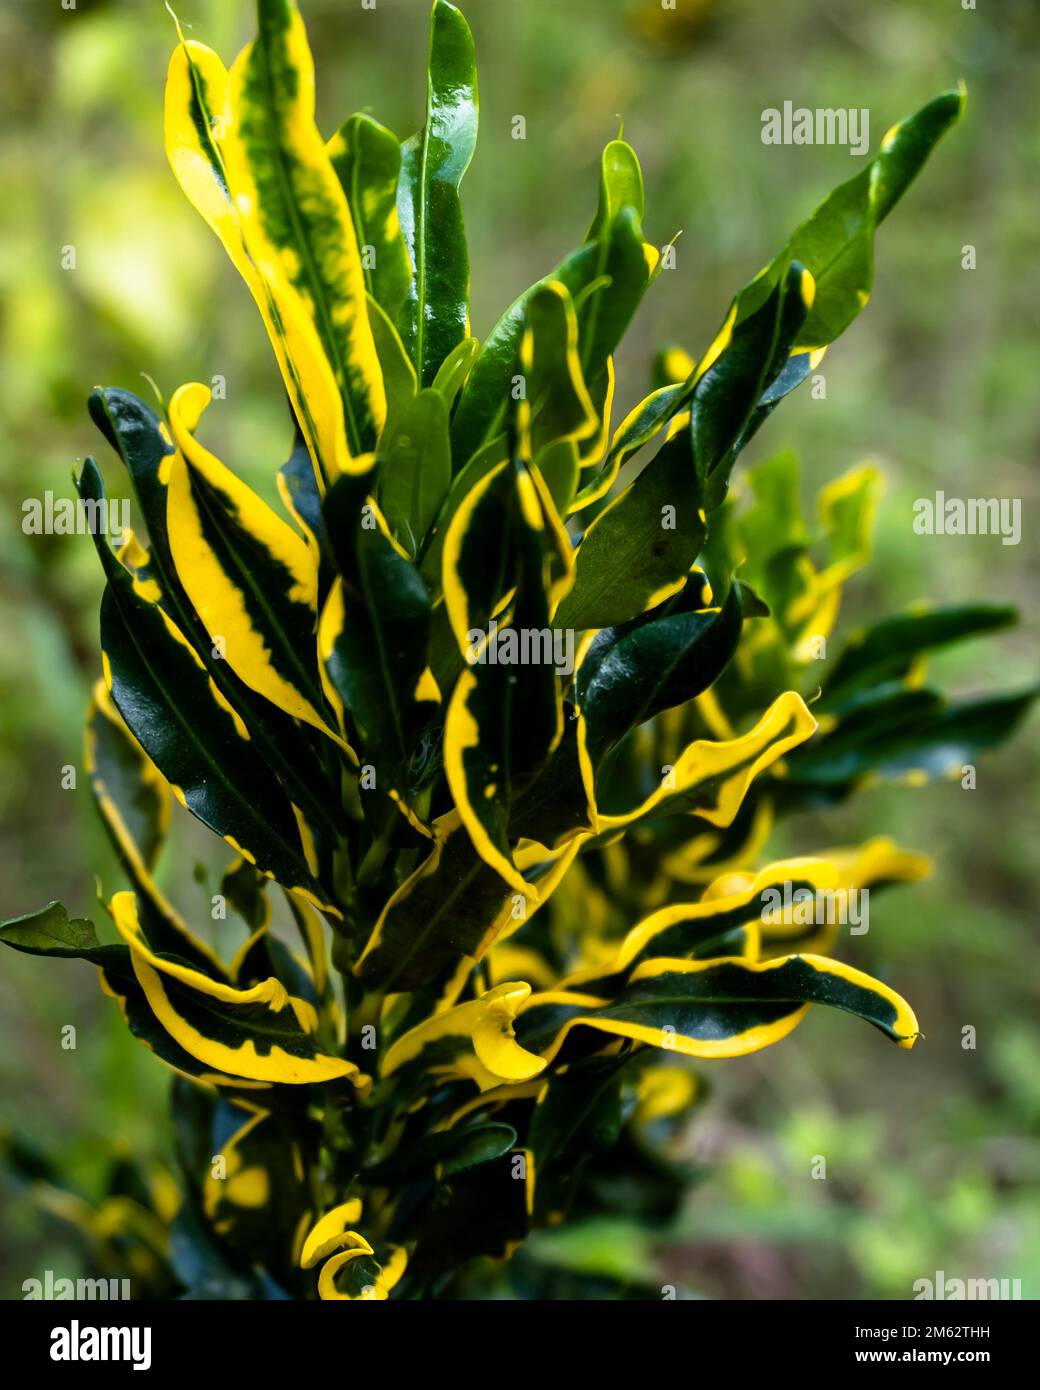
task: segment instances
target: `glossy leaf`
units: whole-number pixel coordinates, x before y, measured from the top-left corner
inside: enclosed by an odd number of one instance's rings
[[[578,321],[569,292],[561,281],[552,280],[533,292],[526,305],[526,325],[520,346],[519,363],[524,378],[525,394],[517,409],[521,456],[528,461],[536,460],[544,448],[565,441],[580,443],[595,431],[598,419],[584,380],[578,347]]]
[[[458,343],[445,358],[437,372],[431,387],[441,394],[449,411],[453,408],[457,397],[464,385],[480,349],[480,343],[476,338],[468,337]]]
[[[95,685],[87,718],[85,741],[85,764],[98,810],[120,859],[138,893],[149,936],[160,948],[176,953],[202,968],[224,974],[224,967],[210,946],[199,939],[158,887],[153,874],[167,831],[172,797],[169,786],[131,733],[113,703],[103,681]]]
[[[735,456],[733,450],[766,388],[786,362],[814,299],[815,287],[812,277],[797,260],[790,262],[774,291],[754,313],[721,331],[718,355],[701,363],[690,405],[694,468],[703,492],[705,509],[712,512],[723,499],[728,483],[728,470]],[[734,305],[728,324],[740,305]]]
[[[340,392],[349,456],[339,455],[336,469],[326,468],[325,484],[333,482],[339,469],[354,471],[375,443],[386,417],[385,388],[368,318],[365,280],[352,219],[343,189],[314,121],[314,66],[295,0],[258,0],[258,37],[243,50],[229,73],[226,106],[227,131],[223,146],[227,181],[239,214],[248,251],[275,302],[280,318],[321,350]]]
[[[619,1139],[624,1118],[621,1090],[621,1073],[630,1060],[629,1056],[589,1059],[549,1078],[533,1112],[527,1140],[534,1172],[534,1210],[541,1217],[558,1223],[575,1195],[580,1171],[593,1154],[609,1152]]]
[[[533,996],[523,1008],[516,1029],[519,1044],[553,1061],[574,1029],[583,1027],[694,1057],[729,1057],[746,1055],[783,1039],[803,1020],[811,1004],[824,1004],[847,1011],[871,1023],[903,1048],[912,1047],[920,1033],[916,1018],[904,1000],[887,986],[858,970],[825,957],[794,955],[761,964],[726,958],[703,962],[663,958],[649,960],[635,970],[628,985],[614,1001],[600,1003],[593,997]]]
[[[816,730],[816,722],[796,692],[787,692],[776,699],[751,730],[741,736],[724,741],[698,740],[686,746],[673,764],[658,773],[652,769],[653,790],[635,805],[621,809],[607,779],[597,782],[600,832],[619,829],[649,816],[693,811],[712,824],[725,827],[732,822],[752,781],[786,753],[804,743]]]
[[[642,172],[633,148],[620,137],[606,144],[601,158],[599,202],[596,215],[586,235],[586,241],[594,241],[608,229],[615,218],[626,208],[631,208],[641,223],[645,210],[645,198]]]
[[[784,814],[835,805],[868,780],[954,775],[1023,719],[1035,690],[951,702],[922,684],[923,657],[953,641],[1007,626],[1011,610],[983,601],[884,619],[823,660],[849,578],[869,559],[881,474],[859,466],[823,486],[814,519],[803,512],[794,457],[770,458],[728,497],[735,462],[779,402],[806,380],[870,293],[873,234],[963,104],[949,93],[888,134],[877,159],[829,198],[733,304],[699,361],[672,347],[656,358],[652,390],[614,429],[614,402],[635,399],[614,368],[636,308],[666,262],[644,238],[644,176],[620,134],[599,161],[599,202],[584,243],[514,301],[481,345],[469,332],[469,268],[459,191],[476,142],[477,96],[472,35],[454,5],[433,0],[424,126],[405,146],[367,115],[352,116],[326,145],[314,121],[313,65],[295,0],[258,0],[259,32],[228,74],[214,53],[181,37],[167,76],[166,145],[177,181],[222,242],[262,312],[294,414],[291,454],[276,479],[285,514],[273,510],[195,438],[209,391],[182,386],[160,418],[125,391],[95,392],[90,411],[128,469],[144,524],[115,545],[94,534],[107,581],[101,613],[104,676],[88,714],[86,772],[130,887],[108,901],[118,945],[57,904],[0,926],[0,942],[30,953],[87,959],[133,1033],[175,1072],[173,1115],[183,1191],[179,1212],[128,1163],[116,1164],[102,1205],[70,1204],[120,1268],[142,1252],[188,1295],[361,1301],[470,1295],[472,1260],[508,1258],[533,1224],[583,1223],[623,1209],[639,1224],[673,1220],[692,1173],[667,1152],[704,1080],[649,1048],[706,1060],[744,1055],[782,1039],[820,1002],[864,1018],[905,1048],[919,1036],[913,1011],[891,987],[831,958],[840,935],[820,896],[920,879],[929,861],[888,840],[767,862],[766,841]],[[227,964],[190,927],[157,880],[171,795],[224,839],[235,857],[195,866],[196,894],[216,885],[241,934]],[[566,1294],[589,1283],[536,1275],[546,1247],[502,1291]],[[105,499],[99,469],[88,459],[78,489],[95,511]],[[652,1295],[652,1270],[640,1254],[626,1291]]]
[[[454,347],[469,334],[469,266],[459,187],[474,152],[477,129],[477,86],[473,38],[461,13],[445,0],[435,0],[431,17],[426,114],[423,129],[403,145],[398,201],[400,223],[414,271],[399,319],[402,339],[414,364],[420,386],[431,385],[440,366]]]
[[[518,904],[526,921],[546,902],[569,867],[576,849],[560,854],[547,853],[532,869],[524,869],[535,882],[519,899],[514,889],[478,855],[456,811],[449,813],[434,823],[434,845],[421,864],[390,897],[354,969],[367,988],[394,991],[417,990],[429,985],[446,966],[453,966],[466,956],[476,961],[512,920]]]
[[[296,1229],[308,1213],[311,1196],[308,1191],[299,1142],[285,1143],[279,1124],[268,1112],[262,1111],[243,1120],[239,1111],[231,1122],[237,1127],[228,1138],[213,1139],[211,1161],[202,1182],[201,1205],[207,1220],[226,1248],[251,1261],[260,1257],[268,1268],[276,1268],[285,1261],[285,1250],[291,1246]],[[224,1161],[215,1176],[213,1158]]]
[[[483,1090],[508,1082],[520,1082],[532,1079],[545,1069],[545,1061],[519,1045],[514,1037],[513,1022],[530,992],[530,985],[520,982],[507,982],[483,993],[479,998],[454,1006],[431,1017],[396,1040],[382,1059],[381,1074],[384,1078],[405,1070],[427,1069],[435,1065],[441,1074],[454,1074],[472,1079]]]
[[[141,929],[133,894],[123,893],[114,896],[110,908],[114,921],[129,948],[134,974],[156,1019],[182,1049],[218,1073],[246,1079],[287,1084],[303,1084],[349,1078],[362,1085],[356,1065],[323,1052],[315,1036],[316,1019],[311,1004],[290,995],[273,976],[245,990],[214,979],[150,948]]]
[[[453,446],[456,472],[502,428],[509,406],[523,330],[532,298],[554,282],[563,285],[579,308],[579,355],[584,380],[593,398],[603,401],[609,393],[610,359],[649,282],[649,269],[641,229],[642,212],[641,177],[633,150],[620,140],[608,144],[601,163],[600,205],[585,243],[512,303],[486,338],[462,394],[453,423]]]
[[[373,523],[374,513],[349,506],[336,518],[338,497],[334,489],[326,501],[326,515],[342,573],[324,606],[319,629],[318,646],[327,686],[337,696],[359,734],[366,758],[376,769],[380,784],[407,801],[408,791],[406,769],[418,730],[441,698],[427,672],[426,652],[430,620],[430,598],[418,572],[381,526]]]
[[[979,753],[1000,743],[1021,721],[1037,697],[1037,689],[969,700],[949,702],[932,690],[898,690],[888,693],[884,689],[874,692],[861,709],[855,709],[792,760],[788,773],[793,785],[804,783],[826,787],[845,786],[867,775],[920,783],[936,777],[963,777],[965,764],[974,763]]]
[[[582,369],[591,390],[595,391],[606,373],[608,363],[630,323],[650,281],[650,268],[637,210],[626,204],[599,234],[593,245],[598,253],[592,268],[594,274],[590,284],[596,286],[584,299],[579,311]]]
[[[168,526],[168,497],[174,447],[166,427],[144,403],[128,392],[113,388],[92,393],[88,404],[92,418],[127,468],[151,541],[150,568],[154,573],[143,592],[160,604],[189,642],[228,704],[247,719],[250,732],[267,763],[273,768],[292,800],[315,823],[335,838],[338,798],[329,786],[328,776],[298,722],[239,680],[227,661],[214,654],[213,643],[181,585],[172,557]]]
[[[455,803],[479,854],[522,894],[527,886],[513,863],[508,830],[513,796],[535,777],[563,735],[561,692],[556,673],[559,645],[550,626],[551,593],[545,588],[552,561],[551,503],[528,471],[504,465],[492,475],[472,510],[460,509],[452,523],[444,551],[444,584],[449,616],[470,667],[459,677],[447,711],[444,734],[444,768]],[[494,551],[508,598],[506,609],[491,619],[486,630],[476,622],[468,587],[487,549]],[[491,517],[499,523],[493,532],[486,529]]]
[[[696,591],[687,610],[677,602],[666,604],[660,617],[649,614],[622,626],[601,630],[594,639],[578,671],[575,687],[576,700],[587,722],[587,744],[593,764],[625,733],[663,710],[684,703],[710,686],[732,658],[740,636],[742,619],[739,585],[733,584],[723,606],[705,607],[701,600],[702,578],[694,575],[687,585]]]
[[[517,1144],[517,1132],[512,1126],[499,1122],[463,1126],[429,1135],[415,1143],[403,1144],[390,1156],[367,1169],[364,1175],[368,1181],[379,1184],[396,1183],[426,1171],[432,1173],[435,1168],[443,1179],[496,1159],[511,1150]]]
[[[705,535],[699,492],[683,417],[678,417],[677,430],[629,488],[619,495],[590,525],[577,549],[574,586],[557,611],[559,625],[580,629],[601,628],[621,624],[654,607],[682,588]]]
[[[462,956],[476,957],[496,918],[505,910],[511,889],[477,854],[457,815],[451,814],[434,825],[435,843],[424,860],[390,897],[354,970],[367,987],[401,991],[418,989],[430,983],[443,967]]]
[[[167,527],[171,557],[182,587],[221,655],[244,683],[290,715],[331,734],[324,712],[313,641],[317,620],[318,572],[314,554],[288,525],[196,439],[194,433],[211,394],[207,387],[196,384],[179,388],[170,402],[170,423],[177,450],[170,461],[167,489]]]
[[[267,275],[248,248],[243,215],[229,187],[227,137],[228,75],[218,56],[202,44],[183,40],[170,59],[166,90],[165,137],[167,154],[174,173],[188,199],[219,238],[257,303],[298,421],[308,447],[319,484],[349,464],[343,406],[337,383],[306,307],[269,263]]]
[[[554,281],[562,283],[574,298],[596,281],[598,275],[599,245],[594,241],[584,245],[569,255],[548,274],[514,300],[484,340],[459,399],[452,422],[453,459],[456,473],[481,449],[503,432],[515,389],[513,378],[518,374],[518,353],[526,319],[527,305],[534,294]]]
[[[555,849],[569,843],[575,845],[599,828],[595,792],[595,772],[588,751],[586,722],[583,714],[567,701],[563,707],[563,736],[538,778],[517,797],[512,809],[509,826],[511,838],[539,841]]]
[[[363,112],[350,117],[328,143],[327,151],[347,197],[361,258],[366,288],[392,321],[396,319],[412,278],[412,267],[400,225],[397,207],[397,191],[401,165],[401,146],[395,135]]]
[[[768,931],[781,938],[796,934],[789,925],[794,915],[792,908],[774,910],[777,898],[795,905],[810,902],[815,913],[817,900],[826,912],[826,899],[817,895],[836,895],[839,889],[864,886],[868,878],[844,873],[830,857],[785,859],[768,864],[756,874],[734,874],[716,879],[697,901],[670,905],[657,910],[631,928],[618,946],[616,955],[601,968],[593,967],[565,978],[563,988],[613,997],[640,964],[656,958],[709,958],[736,953],[725,947],[744,930],[749,960],[757,960],[762,936]]]
[[[287,510],[296,522],[319,564],[319,594],[325,593],[328,586],[328,567],[330,558],[321,509],[321,494],[318,488],[305,440],[297,425],[292,448],[288,459],[278,472],[276,481],[281,499]]]
[[[108,689],[125,722],[186,808],[235,848],[284,883],[312,895],[318,903],[327,905],[327,896],[315,882],[305,862],[299,830],[289,802],[254,747],[245,725],[216,690],[201,660],[153,596],[142,594],[99,535],[95,538],[108,581],[102,602],[101,633]],[[79,482],[80,497],[100,499],[104,494],[96,465],[88,458]]]
[[[94,795],[119,852],[136,860],[145,872],[153,872],[169,828],[171,795],[167,784],[127,728],[111,701],[103,682],[98,682],[93,693],[86,726],[86,762]]]

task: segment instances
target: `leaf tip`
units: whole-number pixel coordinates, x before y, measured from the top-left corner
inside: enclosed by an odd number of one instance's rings
[[[179,18],[169,2],[169,0],[165,0],[165,8],[173,21],[180,41],[182,44],[186,43],[185,37],[183,31]]]

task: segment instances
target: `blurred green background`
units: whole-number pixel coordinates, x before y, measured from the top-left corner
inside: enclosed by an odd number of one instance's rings
[[[697,355],[713,334],[731,298],[829,189],[863,167],[844,147],[765,147],[759,136],[766,106],[868,107],[872,150],[891,123],[964,77],[969,109],[878,237],[874,302],[825,360],[826,400],[796,393],[753,443],[752,461],[788,445],[801,454],[806,493],[865,457],[880,460],[888,479],[873,568],[850,587],[838,633],[918,597],[1012,599],[1024,608],[1022,629],[939,661],[948,684],[965,691],[1026,683],[1035,669],[1037,387],[1040,365],[1036,190],[1040,182],[1040,129],[1035,102],[1040,13],[1033,0],[988,0],[973,12],[954,0],[731,0],[680,0],[670,13],[656,0],[467,0],[481,72],[481,143],[463,189],[473,266],[472,331],[483,337],[502,308],[581,239],[595,207],[598,152],[622,119],[647,175],[647,237],[661,245],[681,229],[676,262],[645,302],[619,362],[619,414],[645,392],[654,347],[673,340]],[[559,1263],[670,1280],[704,1297],[909,1297],[919,1277],[1020,1277],[1025,1296],[1040,1297],[1040,1045],[1035,1026],[1040,957],[1035,928],[1036,747],[1028,730],[980,768],[978,787],[868,792],[836,814],[788,825],[770,848],[803,853],[885,832],[938,858],[929,881],[885,895],[845,957],[893,982],[914,1004],[927,1038],[910,1054],[842,1018],[816,1013],[780,1048],[711,1068],[712,1096],[690,1125],[684,1149],[705,1166],[672,1241],[646,1240],[624,1221],[545,1249]],[[162,150],[162,84],[175,29],[160,0],[0,0],[0,352],[3,435],[0,482],[0,917],[26,912],[55,897],[89,914],[96,872],[120,887],[85,785],[62,790],[61,767],[81,764],[81,713],[98,668],[96,617],[101,581],[89,538],[22,535],[23,499],[69,495],[73,462],[97,447],[112,494],[125,495],[123,478],[85,416],[85,395],[99,382],[147,393],[146,371],[167,395],[184,380],[226,377],[228,398],[210,411],[208,434],[227,462],[268,493],[289,445],[280,383],[251,299],[169,173]],[[113,1144],[147,1154],[165,1152],[164,1069],[131,1040],[86,966],[44,964],[6,951],[0,969],[0,1089],[3,1124],[57,1153],[88,1191]],[[422,120],[426,0],[302,0],[318,65],[319,125],[329,134],[350,111],[366,108],[404,137]],[[29,1275],[82,1273],[74,1243],[15,1191],[5,1193],[0,1296],[16,1296]],[[950,495],[1022,498],[1023,543],[914,536],[912,502],[941,488]],[[249,0],[180,0],[181,22],[230,61],[252,30]],[[188,911],[205,900],[189,869],[204,840],[179,823],[164,885]],[[60,1048],[63,1025],[76,1025],[77,1051]],[[977,1028],[977,1050],[961,1050],[961,1028]],[[511,139],[513,116],[526,116],[527,141]],[[827,1181],[810,1177],[815,1155],[827,1157]],[[976,247],[977,270],[960,268],[964,245]]]

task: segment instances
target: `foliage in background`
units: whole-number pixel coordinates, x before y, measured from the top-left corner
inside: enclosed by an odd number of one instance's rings
[[[772,663],[773,670],[769,671],[770,645],[773,649],[772,656],[776,658],[778,646],[790,636],[790,632],[783,632],[778,638],[776,634],[771,634],[763,641],[759,641],[754,644],[755,652],[751,653],[751,676],[740,682],[743,688],[733,692],[733,703],[730,703],[730,699],[722,699],[723,711],[724,716],[728,717],[731,715],[736,722],[741,724],[741,716],[748,712],[748,709],[754,709],[758,701],[759,689],[765,688],[776,673],[776,659]],[[617,805],[623,805],[624,776],[626,773],[626,762],[631,762],[627,747],[618,755],[613,755],[612,762],[605,774],[609,772],[610,787],[602,791],[603,805],[610,807],[614,804],[610,799],[610,792],[616,791],[617,797]],[[863,744],[862,731],[854,727],[851,734],[847,734],[844,730],[838,730],[838,737],[844,738],[843,747],[847,753],[848,743],[848,739],[852,738],[852,744],[859,756],[859,761],[854,770],[855,776],[858,777],[862,770],[870,766],[869,760],[875,758],[886,766],[892,761],[888,758],[888,763],[884,763],[884,753],[877,753],[875,745],[870,744],[869,739],[866,748],[866,752],[863,752]],[[780,588],[776,590],[779,595],[779,599],[774,599],[770,594],[770,602],[773,602],[773,612],[782,614],[786,617],[786,607],[784,607],[784,602],[791,593],[791,585],[797,586],[805,577],[804,570],[804,566],[792,563],[790,569],[790,573],[781,573],[780,578]],[[802,772],[801,776],[795,776],[794,781],[803,789],[798,795],[808,795],[806,788],[814,795],[819,795],[820,776],[819,775],[819,761],[814,767],[811,761],[806,765],[802,765]],[[399,516],[402,517],[403,530],[398,531],[398,540],[405,542],[405,548],[414,550],[414,541],[416,541],[416,536],[414,532],[413,522],[414,518],[412,513],[406,512],[398,512]],[[617,624],[613,615],[608,611],[608,616],[604,617],[602,613],[597,613],[593,609],[592,612],[578,613],[578,617],[573,617],[574,626],[584,626],[580,619],[596,620],[596,627],[601,623],[609,623],[613,627],[623,627],[623,624]],[[695,605],[688,613],[676,612],[676,607],[673,602],[673,607],[666,613],[655,613],[655,619],[659,620],[666,616],[670,619],[674,617],[690,617],[690,619],[694,619],[699,616],[704,622],[704,618]],[[772,621],[763,617],[756,617],[749,622],[745,632],[748,638],[751,637],[752,632],[762,632],[762,628],[767,624],[771,627],[773,626]],[[640,642],[646,640],[638,635],[645,628],[641,625],[632,632],[625,631],[621,632],[619,642],[629,638],[633,639],[633,645],[636,652],[640,647]],[[641,766],[644,771],[648,767],[665,766],[665,763],[656,763],[651,759],[650,763],[645,762],[645,748],[642,752],[642,763],[638,757],[635,761],[634,769],[638,779],[638,772]],[[836,776],[831,776],[822,778],[827,787],[826,795],[830,795],[843,778]],[[755,670],[755,662],[761,654],[763,648],[765,648],[766,658],[766,673],[764,674]],[[392,502],[383,496],[380,499],[384,507],[384,511],[390,518],[395,511],[395,507],[399,503]],[[612,513],[608,512],[603,513],[603,519],[597,524],[603,529],[598,534],[602,534],[610,535],[609,524],[609,519]],[[583,864],[587,858],[589,864],[594,865],[596,859],[601,858],[597,848],[595,854],[588,851],[597,847],[584,847],[588,850],[583,856]],[[417,510],[416,516],[422,517],[421,507],[430,505],[426,499],[417,499],[414,495],[414,489],[412,489],[412,498],[409,498],[409,502],[415,502],[419,503],[419,510]],[[507,421],[507,423],[519,440],[522,431],[519,422]],[[809,590],[809,596],[814,596],[816,589],[816,583],[819,577],[814,576],[810,585],[802,585],[802,588]],[[705,716],[703,711],[698,709],[697,713],[691,712],[691,718],[694,723],[694,728],[691,728],[691,734],[697,726],[697,721]],[[970,628],[970,616],[966,620],[963,613],[953,626],[958,627],[965,626],[965,622]],[[766,591],[766,582],[765,578],[759,578],[755,586],[764,595]],[[685,404],[683,392],[677,390],[670,399],[669,397],[669,404],[673,399]],[[796,552],[802,548],[802,538],[795,535],[792,549]],[[719,561],[718,563],[722,564],[722,569],[718,572],[723,575],[723,589],[729,574],[727,570],[727,565]],[[712,474],[712,468],[708,467],[704,472],[704,478],[700,481],[705,482],[710,486],[710,474]],[[183,402],[188,406],[188,418],[190,418],[190,410],[192,410],[192,396],[186,395]],[[576,592],[581,597],[581,590],[576,583],[571,594],[566,596],[564,603],[568,600],[575,601],[570,597]],[[781,680],[777,686],[780,692],[787,688],[790,683],[786,680]],[[551,916],[554,923],[557,915],[554,904],[545,916]],[[605,478],[610,478],[610,470],[612,470],[612,465],[617,459],[616,455],[605,472]],[[175,402],[171,402],[171,424],[174,423],[176,397]],[[766,517],[766,534],[775,529],[769,526],[769,521],[774,519],[771,517]],[[686,878],[682,881],[697,883],[704,880],[704,878]],[[875,678],[879,673],[876,671],[868,670],[865,675],[871,678]],[[608,815],[623,815],[620,809],[608,810]],[[706,559],[706,563],[713,578],[715,578],[716,571],[710,567],[710,560]],[[601,592],[596,592],[594,596],[596,602],[602,602],[602,596]],[[717,719],[718,715],[715,709],[708,715],[709,719]],[[904,671],[896,671],[895,676],[899,680],[905,675]],[[182,451],[186,457],[190,451],[186,445],[182,445]],[[750,649],[752,645],[750,641],[741,643],[741,652],[746,644]],[[602,854],[602,859],[609,859],[610,855],[606,849]],[[692,862],[697,863],[698,855],[687,856]],[[598,667],[592,667],[590,679],[595,676]],[[593,560],[595,556],[595,549],[592,545],[589,552]],[[835,717],[840,717],[844,715],[844,710],[838,709]],[[691,595],[691,599],[695,599],[699,598],[699,579],[698,584],[697,594]],[[562,468],[563,477],[565,483],[569,473]],[[899,708],[902,710],[907,710],[907,704],[904,700]],[[551,299],[545,301],[551,310],[554,307]],[[766,781],[772,782],[775,778],[763,778],[762,782],[764,786]],[[620,506],[616,513],[612,515],[618,517],[622,516]],[[698,624],[690,623],[684,625],[688,628],[694,628]],[[681,748],[681,744],[674,743],[674,730],[672,731],[673,745]],[[789,761],[797,768],[798,764],[796,758]],[[777,796],[770,796],[770,798],[763,798],[763,801],[772,801]],[[832,586],[834,583],[834,575],[832,573],[829,578]],[[752,574],[751,570],[742,570],[741,574]],[[488,960],[494,960],[495,953],[493,950]],[[367,751],[367,739],[359,739],[359,742],[364,742]],[[840,549],[842,539],[838,536],[838,549]],[[603,646],[609,646],[609,644],[601,644],[598,649],[602,652]],[[934,706],[929,706],[929,713],[934,713]],[[456,410],[455,421],[459,418],[459,410]],[[188,424],[188,432],[193,429],[193,424]],[[421,356],[423,356],[420,351],[419,356],[419,365],[421,369]],[[613,653],[609,651],[605,653],[606,657],[610,657]],[[592,659],[592,653],[586,658],[587,662]],[[683,577],[685,570],[680,570],[680,577]],[[712,733],[717,733],[717,723],[716,727],[712,729]],[[665,582],[676,582],[673,577]],[[545,468],[545,473],[549,474],[552,470]],[[812,748],[815,748],[817,740],[813,741]],[[391,454],[387,448],[387,457],[391,457]],[[421,521],[415,525],[421,529]],[[676,559],[672,558],[672,565],[676,564]],[[797,652],[795,652],[795,664],[797,664]],[[599,785],[596,785],[596,790],[599,796]],[[473,819],[480,820],[480,816],[476,815]],[[535,459],[529,459],[531,464],[535,463]],[[869,759],[867,763],[863,763],[863,758]],[[740,595],[740,589],[736,589],[736,594]],[[361,849],[360,853],[364,856],[365,850]],[[652,623],[646,625],[650,627],[656,626]],[[880,673],[889,676],[894,673]],[[177,430],[174,430],[175,439],[177,437]],[[598,499],[592,498],[594,505]],[[595,535],[596,531],[592,531],[589,535]],[[1001,621],[1000,617],[996,617],[995,621]],[[520,449],[514,449],[513,452],[520,452]],[[848,766],[847,759],[845,762],[843,766]],[[537,363],[537,354],[535,354],[535,363]],[[591,467],[595,469],[595,460]],[[632,506],[635,504],[630,502],[627,506]],[[603,677],[599,683],[603,686]],[[869,688],[869,680],[866,684],[866,688]],[[468,822],[466,827],[472,830]],[[620,528],[625,532],[628,528]],[[830,734],[826,736],[830,738],[834,736]],[[704,841],[704,833],[700,836]],[[683,538],[688,542],[688,536]],[[493,706],[495,701],[489,701]],[[710,428],[710,415],[709,420],[708,428]],[[608,664],[608,676],[609,678],[609,661]],[[787,537],[788,541],[791,541],[791,537]],[[826,590],[826,583],[822,586]],[[607,598],[614,598],[611,594]],[[773,787],[769,791],[776,791]],[[528,962],[528,969],[530,969],[530,962]],[[757,651],[759,656],[754,656]],[[752,555],[752,561],[756,557]],[[790,555],[786,559],[791,560]],[[645,599],[650,595],[644,595]],[[782,622],[779,626],[785,626]],[[621,881],[625,880],[621,875]],[[667,570],[667,559],[665,565]],[[688,435],[684,438],[691,438]],[[136,409],[136,407],[131,407],[131,409]],[[556,443],[551,439],[551,443]],[[578,574],[578,579],[582,576]],[[754,675],[754,680],[750,677]],[[902,694],[907,694],[907,692],[902,692]],[[590,872],[595,872],[595,870],[590,870]],[[634,898],[639,896],[634,894]],[[580,563],[577,568],[580,569]],[[920,635],[920,629],[917,634]],[[708,858],[710,864],[710,855]],[[675,453],[679,453],[678,449]],[[723,471],[727,471],[725,467]],[[581,555],[580,551],[577,555]],[[764,570],[766,566],[762,566]],[[145,581],[147,585],[147,577]],[[445,681],[445,685],[449,683]]]

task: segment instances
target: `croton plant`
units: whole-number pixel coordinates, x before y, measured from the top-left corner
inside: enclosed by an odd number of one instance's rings
[[[896,989],[835,958],[840,928],[833,913],[807,920],[791,903],[921,877],[928,862],[887,839],[771,862],[764,850],[776,818],[843,799],[872,779],[956,775],[1022,715],[1028,694],[951,702],[924,682],[928,650],[1014,622],[1005,606],[919,607],[856,634],[822,661],[847,578],[866,561],[881,479],[864,467],[827,484],[811,521],[801,515],[795,460],[781,455],[733,482],[740,451],[869,301],[875,233],[963,109],[963,92],[946,92],[890,129],[864,170],[835,190],[735,298],[700,356],[663,350],[648,396],[616,422],[614,355],[635,312],[672,258],[645,238],[643,177],[632,147],[614,138],[601,156],[598,203],[582,243],[509,307],[481,343],[470,334],[468,260],[459,188],[475,147],[478,104],[473,42],[463,14],[445,0],[433,4],[424,125],[404,143],[365,113],[352,116],[327,140],[314,124],[313,61],[294,0],[258,0],[258,34],[227,71],[211,49],[182,37],[169,61],[165,142],[174,175],[249,287],[281,371],[295,428],[273,509],[204,445],[207,386],[184,384],[156,409],[120,387],[95,390],[89,414],[128,472],[144,528],[113,543],[99,529],[101,673],[86,720],[86,769],[127,885],[100,899],[111,925],[102,932],[56,903],[1,928],[16,950],[90,961],[133,1035],[169,1067],[177,1175],[119,1157],[100,1205],[66,1192],[45,1158],[10,1139],[9,1154],[46,1205],[80,1223],[107,1273],[132,1273],[137,1294],[344,1299],[561,1292],[557,1279],[521,1248],[528,1231],[622,1209],[648,1223],[668,1221],[690,1176],[668,1146],[705,1084],[696,1067],[778,1043],[818,1004],[846,1011],[910,1049],[919,1023]],[[173,801],[232,848],[210,915],[239,925],[232,958],[218,955],[210,923],[187,920],[171,865],[159,865]],[[76,483],[87,507],[104,499],[102,473],[88,457]]]

